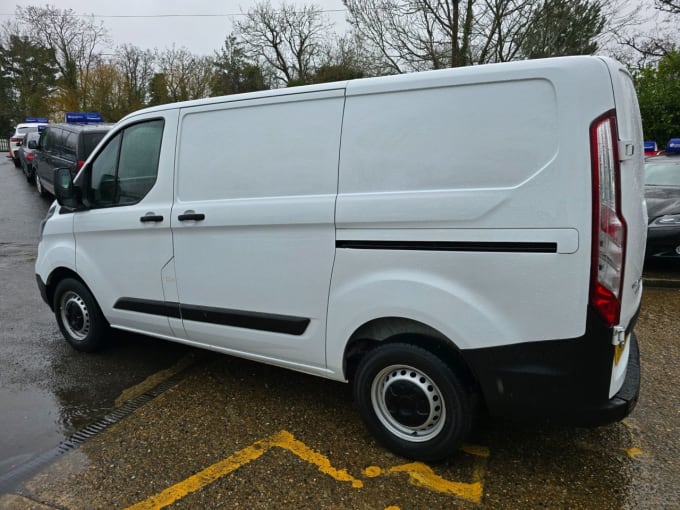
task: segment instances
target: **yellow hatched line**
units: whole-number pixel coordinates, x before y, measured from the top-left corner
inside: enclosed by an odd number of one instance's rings
[[[341,482],[350,482],[353,488],[362,488],[364,483],[353,477],[345,470],[338,470],[333,468],[328,458],[310,448],[286,431],[282,430],[265,439],[258,441],[223,460],[214,464],[182,481],[143,501],[127,508],[126,510],[151,510],[161,509],[210,484],[222,477],[259,458],[267,451],[273,447],[279,447],[290,451],[301,459],[316,465],[321,472],[328,475]]]

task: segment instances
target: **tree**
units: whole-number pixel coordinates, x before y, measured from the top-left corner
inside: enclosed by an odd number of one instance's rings
[[[164,73],[155,73],[149,82],[149,99],[148,106],[155,106],[172,102],[168,94],[168,89],[166,77]]]
[[[131,111],[128,109],[125,85],[126,85],[125,79],[119,67],[114,62],[108,63],[101,60],[92,70],[89,74],[88,90],[90,91],[90,95],[88,99],[89,109],[100,113],[105,121],[112,122],[120,120],[123,116]]]
[[[213,79],[212,62],[210,58],[194,56],[188,49],[183,47],[178,49],[173,46],[155,54],[158,68],[158,74],[162,74],[166,90],[166,97],[171,102],[182,101],[207,97],[210,95],[210,86]],[[156,82],[155,86],[160,86],[161,82]],[[161,93],[157,89],[155,93]]]
[[[356,35],[365,41],[380,59],[384,73],[396,73],[470,65],[480,63],[503,61],[514,59],[518,50],[512,42],[518,39],[516,35],[527,25],[533,2],[526,0],[342,0],[349,12],[349,21]]]
[[[155,62],[155,57],[153,52],[149,50],[142,50],[132,45],[122,45],[116,49],[114,60],[114,64],[121,74],[123,103],[122,108],[128,112],[134,111],[145,106],[149,97],[149,84],[154,74]]]
[[[675,14],[680,14],[680,0],[656,0],[656,6],[659,10]]]
[[[254,8],[247,12],[244,19],[236,22],[235,34],[244,46],[246,56],[271,69],[276,80],[285,85],[293,81],[297,83],[308,83],[321,55],[327,34],[332,25],[323,17],[320,7],[312,5],[297,8],[291,4],[282,3],[279,9],[274,9],[267,0],[256,4]]]
[[[55,64],[59,72],[57,83],[60,89],[57,106],[64,110],[77,109],[87,109],[86,99],[88,95],[85,85],[88,81],[89,74],[100,58],[98,50],[101,45],[109,41],[107,32],[102,23],[96,24],[93,18],[78,17],[71,8],[62,10],[49,5],[45,7],[30,6],[17,8],[17,19],[25,26],[31,41],[35,44],[45,45],[53,51]]]
[[[651,65],[655,65],[658,61],[677,49],[680,45],[680,31],[678,31],[678,22],[680,22],[680,0],[655,0],[655,12],[647,17],[645,26],[654,25],[654,30],[636,30],[626,34],[620,39],[624,50],[621,55],[616,55],[620,59],[626,61],[632,68],[643,69]]]
[[[680,51],[676,50],[670,52],[659,60],[658,65],[650,64],[644,68],[636,71],[634,77],[642,119],[643,127],[646,139],[655,140],[661,145],[665,144],[670,137],[677,136],[680,131],[680,86]]]
[[[587,51],[607,33],[613,32],[628,24],[636,11],[619,9],[625,0],[580,0],[573,2],[522,0],[342,0],[349,13],[348,20],[355,35],[367,44],[370,52],[376,56],[384,74],[507,61],[524,58],[524,52],[548,55]],[[548,13],[570,16],[581,22],[585,19],[592,21],[585,35],[580,35],[576,21],[570,24],[568,19],[555,20],[549,17]],[[560,34],[566,27],[570,33]]]
[[[0,44],[0,69],[2,69],[3,86],[5,90],[3,96],[3,110],[11,118],[17,121],[29,116],[47,117],[50,113],[50,103],[49,99],[54,89],[56,68],[53,62],[53,54],[50,48],[32,43],[27,37],[14,33],[6,34],[6,40]]]
[[[528,25],[521,42],[522,54],[528,58],[539,58],[568,55],[594,54],[598,48],[597,38],[602,32],[606,23],[599,3],[588,0],[576,0],[568,3],[561,0],[545,0],[532,14]]]
[[[268,89],[262,69],[256,64],[248,60],[242,43],[232,33],[226,39],[223,47],[215,55],[214,63],[215,73],[211,87],[211,94],[215,96]]]

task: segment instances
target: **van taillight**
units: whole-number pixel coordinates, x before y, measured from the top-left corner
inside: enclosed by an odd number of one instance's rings
[[[590,299],[591,304],[609,327],[619,324],[620,318],[623,276],[626,247],[627,227],[621,213],[620,194],[620,167],[618,153],[618,139],[615,112],[614,109],[593,122],[590,129],[591,160],[593,193],[593,221]]]
[[[10,142],[14,143],[21,142],[22,138],[18,137],[11,137],[10,140]]]
[[[81,169],[85,162],[84,160],[78,160],[77,163],[76,167],[76,171],[79,171]]]

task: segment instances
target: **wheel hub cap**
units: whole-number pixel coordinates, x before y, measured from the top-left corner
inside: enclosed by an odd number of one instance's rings
[[[85,302],[79,295],[69,292],[64,295],[62,299],[61,316],[64,327],[71,336],[78,340],[83,340],[89,333],[91,325],[89,313]]]
[[[436,436],[443,428],[446,416],[446,411],[440,390],[429,376],[416,368],[405,365],[395,365],[387,367],[378,373],[374,379],[371,390],[372,404],[378,418],[390,432],[403,439],[410,441],[421,442],[429,440]]]

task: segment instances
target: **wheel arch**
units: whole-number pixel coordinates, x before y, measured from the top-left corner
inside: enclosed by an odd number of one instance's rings
[[[416,320],[397,317],[384,317],[371,320],[358,327],[351,336],[346,344],[343,359],[343,372],[346,379],[352,381],[361,358],[367,353],[385,343],[405,343],[421,347],[438,356],[460,377],[461,381],[471,390],[477,390],[477,382],[472,370],[465,361],[457,345],[437,329]]]
[[[54,313],[54,294],[57,287],[60,282],[67,278],[71,278],[78,281],[86,287],[93,297],[99,306],[96,297],[89,286],[80,275],[71,269],[64,267],[59,267],[54,269],[47,279],[46,286],[46,295],[48,299],[48,304]]]

